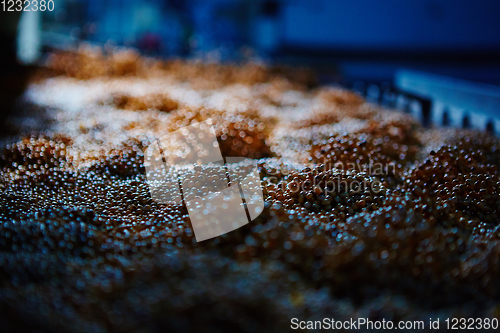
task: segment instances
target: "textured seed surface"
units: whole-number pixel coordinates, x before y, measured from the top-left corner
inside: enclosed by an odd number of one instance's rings
[[[181,61],[160,62],[141,58],[133,52],[116,52],[108,56],[84,46],[76,53],[52,54],[48,69],[58,75],[34,82],[25,93],[29,105],[45,111],[51,122],[37,122],[25,133],[20,119],[11,120],[20,127],[19,139],[2,145],[0,164],[0,319],[6,331],[120,332],[195,331],[227,331],[264,332],[289,331],[291,317],[306,320],[365,318],[373,320],[425,320],[441,317],[500,317],[500,194],[499,190],[500,140],[472,131],[437,131],[424,129],[408,116],[369,105],[360,97],[343,89],[311,88],[313,80],[307,71],[268,68],[255,64],[228,66]],[[159,204],[152,199],[146,180],[143,151],[155,138],[209,118],[213,119],[220,148],[225,156],[246,156],[257,160],[266,208],[254,222],[220,237],[197,244],[185,206]],[[198,183],[203,194],[217,178]],[[202,166],[200,172],[210,173],[209,166]]]

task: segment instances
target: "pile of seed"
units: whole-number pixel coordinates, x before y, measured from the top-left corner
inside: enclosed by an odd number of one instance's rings
[[[60,76],[30,86],[26,98],[39,107],[51,108],[54,121],[39,133],[2,147],[0,162],[0,319],[6,331],[77,332],[235,331],[256,332],[289,331],[292,317],[304,320],[367,318],[374,320],[424,320],[452,317],[500,317],[500,176],[500,139],[471,131],[456,131],[443,137],[424,129],[407,116],[374,107],[353,93],[331,88],[307,89],[306,78],[294,73],[256,67],[209,65],[178,61],[158,66],[166,78],[153,78],[144,59],[137,57],[83,53],[55,54],[50,65],[67,75],[85,80],[75,81]],[[209,119],[213,120],[222,155],[256,158],[265,202],[262,214],[250,223],[223,236],[197,243],[185,205],[154,201],[145,174],[144,151],[153,140],[183,127]],[[212,173],[213,166],[201,166],[201,173]],[[196,181],[185,192],[197,194]],[[220,183],[223,176],[208,179]]]

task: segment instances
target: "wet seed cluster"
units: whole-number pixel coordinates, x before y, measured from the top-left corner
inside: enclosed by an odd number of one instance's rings
[[[406,177],[405,186],[414,196],[419,208],[429,216],[436,218],[440,222],[476,232],[491,230],[499,225],[500,193],[498,192],[500,181],[497,164],[488,164],[489,161],[498,161],[498,155],[496,150],[489,149],[489,151],[477,150],[464,140],[457,145],[443,147],[436,152],[432,151],[430,157],[410,171]]]
[[[455,137],[428,154],[415,123],[403,117],[387,117],[387,112],[366,105],[359,96],[345,91],[325,88],[310,93],[300,92],[324,108],[302,122],[289,121],[292,115],[279,109],[285,105],[269,101],[276,112],[265,118],[260,110],[231,112],[181,105],[157,116],[169,132],[211,118],[215,120],[222,155],[256,157],[265,201],[264,211],[256,220],[228,234],[197,244],[185,206],[155,201],[146,180],[143,151],[148,142],[129,133],[130,139],[118,145],[106,142],[106,127],[102,128],[103,152],[86,157],[83,164],[73,159],[86,148],[76,144],[78,137],[55,136],[26,138],[2,150],[0,161],[0,305],[13,318],[0,318],[12,330],[82,332],[165,331],[220,331],[269,332],[290,330],[290,318],[317,320],[333,317],[340,321],[363,316],[372,320],[425,320],[440,317],[500,317],[500,226],[498,222],[500,141],[493,137],[470,132],[457,132]],[[153,71],[168,71],[176,79],[204,89],[220,88],[234,83],[259,84],[259,90],[270,81],[278,100],[289,90],[309,86],[306,76],[268,69],[261,66],[221,66],[178,61],[161,64],[153,70],[148,61],[129,55],[98,56],[88,50],[86,55],[62,54],[51,63],[67,75],[83,79],[100,75],[153,75]],[[305,131],[311,134],[305,141],[292,145],[308,158],[302,159],[284,158],[270,143],[278,125],[290,132]],[[202,196],[220,184],[223,173],[206,166],[200,166],[204,181],[188,183],[185,195]],[[126,97],[114,104],[125,109],[160,109],[169,104],[160,96]],[[321,126],[332,126],[349,118],[362,125],[353,131],[324,133]],[[396,164],[395,173],[379,175],[376,166],[366,169],[367,163]],[[355,169],[345,171],[334,163],[354,163]],[[136,114],[154,116],[153,111]]]
[[[359,174],[355,171],[325,170],[325,166],[320,166],[313,169],[307,168],[299,172],[294,172],[275,184],[268,178],[264,178],[263,182],[268,185],[264,187],[264,193],[268,196],[268,200],[275,202],[279,201],[288,207],[296,209],[304,209],[308,211],[317,213],[322,212],[328,215],[330,222],[339,218],[343,220],[361,211],[378,209],[382,197],[386,195],[386,190],[382,182],[371,179],[364,174]]]
[[[269,157],[273,155],[269,146],[267,140],[275,122],[274,118],[265,119],[261,119],[255,111],[249,110],[245,112],[233,113],[224,113],[213,110],[202,108],[198,109],[188,108],[182,108],[172,113],[171,124],[171,130],[173,131],[189,125],[195,122],[201,122],[211,118],[216,129],[216,133],[220,148],[223,156],[239,156],[253,158]]]
[[[238,328],[253,331],[248,319],[242,322],[225,309],[237,307],[247,316],[256,320],[261,300],[268,300],[259,293],[253,293],[253,302],[246,296],[245,287],[233,291],[234,298],[228,299],[215,281],[206,279],[201,267],[191,266],[195,256],[208,254],[209,267],[222,267],[230,263],[234,273],[213,275],[225,283],[237,281],[274,291],[274,299],[289,305],[263,317],[286,327],[289,313],[303,313],[312,301],[325,307],[338,297],[347,297],[355,302],[368,302],[377,295],[372,291],[388,289],[411,299],[416,308],[431,301],[434,307],[443,307],[469,298],[484,303],[499,293],[495,282],[500,273],[494,267],[499,249],[492,232],[475,235],[455,226],[441,225],[439,219],[428,217],[413,197],[387,191],[377,194],[371,190],[372,181],[359,192],[350,190],[352,184],[369,177],[361,173],[327,170],[323,165],[313,169],[295,167],[277,159],[265,159],[258,162],[264,185],[266,208],[256,221],[222,237],[196,244],[184,207],[158,204],[152,200],[143,174],[137,171],[124,175],[109,167],[110,160],[104,157],[86,169],[51,168],[17,174],[15,170],[5,169],[4,176],[11,176],[3,186],[2,209],[2,270],[16,292],[2,298],[6,302],[15,298],[21,306],[40,314],[46,328],[55,325],[66,331],[77,320],[85,328],[111,327],[113,331],[133,327],[145,321],[158,325],[173,325],[174,318],[184,318],[182,314],[166,318],[162,312],[185,310],[196,318],[194,304],[219,304],[216,310],[207,312],[191,324],[209,323],[216,326],[222,324],[221,315]],[[120,165],[134,162],[134,147],[121,149]],[[64,309],[74,309],[61,318],[57,309],[39,312],[57,299]],[[258,264],[261,271],[258,280],[243,274],[245,267]],[[295,182],[319,184],[305,191],[292,191]],[[315,189],[332,190],[329,184],[339,189],[337,196],[327,197]],[[264,267],[278,267],[279,277],[268,276]],[[316,295],[318,288],[328,288],[327,296]],[[107,305],[96,314],[95,303]],[[37,282],[37,294],[30,286],[40,279],[46,283]],[[469,289],[473,281],[481,281],[475,289]],[[173,253],[165,260],[160,253]],[[189,323],[180,323],[181,327],[189,327]],[[346,309],[348,317],[355,314]],[[257,326],[266,324],[258,319]]]
[[[0,161],[0,167],[9,170],[17,170],[20,172],[31,170],[37,170],[63,166],[67,163],[66,152],[66,147],[70,140],[66,138],[61,138],[58,140],[53,140],[45,138],[38,138],[30,137],[11,145],[7,145],[4,149]]]
[[[319,214],[311,214],[298,209],[287,210],[278,204],[270,204],[259,220],[268,222],[254,225],[250,233],[244,237],[244,243],[237,246],[237,258],[244,261],[267,256],[287,263],[294,273],[318,287],[328,286],[334,297],[346,297],[363,303],[378,296],[382,289],[394,295],[404,295],[413,301],[415,306],[437,309],[451,307],[466,300],[479,304],[495,304],[500,291],[495,282],[499,276],[498,264],[499,243],[484,235],[472,235],[458,228],[442,228],[437,221],[425,218],[412,202],[411,197],[389,194],[376,211],[362,211],[343,222],[329,223]],[[493,306],[490,313],[497,315]],[[227,245],[223,239],[221,246]]]
[[[106,173],[112,175],[124,177],[128,177],[136,175],[145,171],[144,166],[144,153],[142,144],[135,140],[126,141],[119,149],[113,149],[103,156],[100,159],[97,163],[93,163],[89,170],[99,173]]]
[[[22,252],[34,254],[42,252],[52,253],[63,256],[93,256],[101,244],[101,240],[98,234],[98,229],[95,227],[103,221],[97,221],[94,211],[83,207],[63,207],[57,208],[52,208],[42,209],[30,214],[18,214],[15,218],[9,219],[5,219],[0,228],[3,236],[0,242],[1,251],[15,253]]]
[[[47,218],[46,223],[51,223],[51,216],[55,219],[64,218],[68,223],[73,221],[79,226],[83,223],[90,228],[104,234],[100,237],[114,244],[116,250],[137,252],[141,247],[145,251],[151,247],[162,247],[160,240],[165,241],[163,245],[180,243],[182,237],[185,241],[192,241],[192,232],[186,222],[187,216],[184,207],[168,207],[158,204],[152,200],[144,175],[124,178],[107,170],[97,173],[90,168],[83,171],[55,170],[25,174],[15,178],[9,186],[5,188],[6,195],[2,197],[2,219],[28,220],[26,227],[32,226]],[[77,245],[73,243],[73,247],[81,247],[86,244]],[[24,225],[16,223],[17,228]],[[60,227],[65,228],[64,221]]]
[[[155,94],[143,96],[131,96],[127,94],[114,94],[112,97],[112,105],[120,109],[130,110],[137,111],[142,111],[152,109],[158,110],[164,112],[171,112],[179,107],[179,103],[174,100],[163,94]]]
[[[330,167],[340,163],[344,169],[352,169],[360,171],[366,171],[373,175],[384,176],[388,178],[402,171],[402,169],[414,160],[419,149],[419,143],[410,127],[410,124],[392,123],[387,124],[375,123],[359,134],[348,134],[329,137],[318,138],[312,144],[310,152],[310,160],[317,163],[323,163]]]

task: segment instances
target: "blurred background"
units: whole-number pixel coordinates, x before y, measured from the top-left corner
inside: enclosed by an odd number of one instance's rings
[[[124,46],[138,49],[142,54],[167,58],[174,57],[199,58],[209,61],[237,61],[250,58],[272,63],[308,66],[317,71],[320,83],[337,84],[353,89],[374,102],[411,111],[425,123],[479,128],[497,131],[500,127],[500,1],[493,0],[262,0],[55,0],[53,11],[26,12],[16,19],[11,19],[16,13],[2,13],[3,31],[18,31],[16,51],[18,60],[25,64],[37,64],[42,60],[47,51],[72,49],[83,41],[98,45]]]
[[[375,81],[391,80],[397,67],[409,66],[491,83],[500,84],[500,2],[495,0],[352,0],[348,1],[336,0],[56,0],[54,11],[41,13],[42,44],[46,46],[66,48],[82,39],[100,44],[109,43],[134,47],[147,54],[164,56],[210,56],[218,60],[236,59],[244,46],[251,47],[261,57],[325,68],[336,66],[345,78]]]

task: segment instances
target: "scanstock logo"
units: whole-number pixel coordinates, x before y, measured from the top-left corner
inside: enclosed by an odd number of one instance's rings
[[[231,157],[223,156],[219,147],[213,122],[209,120],[202,122],[196,123],[165,135],[148,146],[145,152],[145,164],[147,181],[153,200],[160,204],[175,205],[184,205],[187,209],[197,242],[222,235],[249,223],[260,215],[264,207],[263,194],[257,164],[251,159],[240,157]]]

